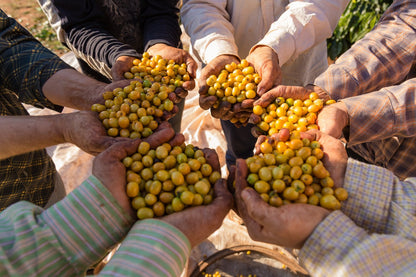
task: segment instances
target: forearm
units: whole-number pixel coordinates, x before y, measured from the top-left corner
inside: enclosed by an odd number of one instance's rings
[[[0,159],[2,159],[40,149],[65,142],[64,129],[66,124],[65,119],[67,115],[63,114],[57,114],[59,115],[41,116],[0,116],[0,129],[4,131],[0,136]]]
[[[95,177],[91,177],[65,198],[50,208],[46,210],[23,201],[9,207],[0,214],[0,234],[2,243],[0,245],[0,276],[82,276],[88,267],[92,265],[102,258],[113,245],[121,240],[128,231],[133,221],[121,208],[113,197]]]
[[[416,78],[407,81],[399,85],[385,88],[375,92],[369,93],[363,96],[352,97],[341,100],[346,106],[348,110],[349,122],[349,138],[348,143],[350,146],[362,143],[386,139],[394,136],[407,137],[411,137],[416,135],[416,110],[415,106]]]
[[[0,46],[0,77],[2,86],[12,91],[17,94],[21,102],[33,105],[39,107],[45,107],[59,111],[61,107],[54,105],[49,101],[45,97],[42,93],[42,87],[47,80],[58,71],[71,68],[71,67],[50,51],[44,47],[26,30],[13,19],[9,17],[2,11],[0,11],[0,37],[2,42]]]
[[[219,55],[229,55],[238,56],[238,48],[234,40],[234,28],[230,21],[230,16],[226,10],[226,1],[224,0],[209,1],[189,0],[184,2],[183,6],[181,9],[181,19],[186,31],[191,39],[191,44],[198,53],[204,63],[208,63]]]
[[[278,54],[280,66],[284,64],[288,61],[295,59],[301,54],[320,43],[321,43],[331,36],[338,22],[338,21],[349,1],[345,0],[334,1],[330,0],[326,1],[293,1],[286,7],[286,11],[273,23],[265,36],[255,47],[259,45],[265,45],[271,47]]]
[[[314,83],[328,92],[333,99],[337,100],[378,90],[385,87],[397,84],[406,78],[415,62],[416,56],[416,32],[414,28],[416,21],[414,14],[416,7],[415,3],[409,4],[405,4],[401,3],[396,5],[391,6],[372,31],[356,43],[322,74],[317,78]]]
[[[144,220],[136,222],[119,248],[106,267],[100,272],[100,276],[114,276],[118,274],[125,276],[132,276],[140,272],[140,276],[156,277],[157,276],[166,277],[170,276],[173,277],[180,276],[184,268],[191,249],[188,239],[176,228],[162,221],[153,219],[149,220]],[[123,267],[119,266],[123,263]]]
[[[144,49],[147,50],[151,46],[157,43],[163,43],[173,47],[178,47],[180,42],[180,37],[181,33],[178,15],[179,11],[174,2],[176,2],[171,0],[165,1],[158,0],[160,1],[145,1],[146,3],[143,8],[143,12],[140,19],[143,19],[144,35]]]
[[[335,276],[339,275],[346,276],[415,276],[416,261],[414,258],[416,254],[416,244],[414,238],[396,236],[373,233],[369,233],[365,230],[359,227],[347,217],[339,211],[334,211],[324,221],[320,223],[305,243],[300,252],[299,257],[301,261],[312,276]]]
[[[103,103],[102,93],[104,92],[104,88],[107,84],[98,81],[76,71],[76,70],[67,69],[65,70],[60,70],[47,80],[42,89],[46,98],[54,104],[76,109],[81,110],[91,110],[91,106],[96,103]]]

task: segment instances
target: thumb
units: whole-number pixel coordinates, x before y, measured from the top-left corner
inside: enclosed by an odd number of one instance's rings
[[[258,193],[251,188],[245,188],[241,193],[241,197],[246,207],[247,211],[251,218],[259,224],[261,225],[265,225],[267,220],[267,216],[272,213],[268,213],[269,206],[260,196]]]

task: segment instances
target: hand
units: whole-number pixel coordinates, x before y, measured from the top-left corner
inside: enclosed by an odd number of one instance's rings
[[[221,226],[224,218],[227,214],[233,204],[232,195],[226,188],[225,179],[221,179],[216,182],[214,188],[215,194],[213,202],[206,206],[201,206],[189,208],[177,213],[175,213],[163,217],[160,219],[178,228],[189,240],[191,244],[191,248],[199,244]]]
[[[273,87],[281,84],[282,80],[282,74],[277,53],[271,48],[267,46],[258,46],[247,56],[246,60],[253,65],[256,72],[258,72],[262,79],[258,85],[257,92],[260,97],[262,95]]]
[[[346,105],[342,102],[338,102],[324,107],[318,114],[317,120],[317,124],[322,132],[332,136],[336,138],[341,138],[343,134],[343,130],[348,124],[349,119],[348,112]]]
[[[243,220],[250,236],[253,240],[276,244],[276,245],[294,248],[301,248],[306,240],[317,226],[330,212],[322,207],[306,204],[288,204],[277,208],[269,205],[251,188],[249,188],[246,180],[248,173],[247,163],[242,159],[238,159],[236,163],[237,167],[235,179],[235,188],[236,186],[235,200],[239,215]]]
[[[138,139],[134,140],[128,139],[116,143],[94,158],[92,172],[112,194],[122,208],[134,218],[136,218],[136,214],[132,209],[130,200],[126,193],[126,169],[122,161],[126,156],[134,154],[137,150],[138,146],[142,140]],[[169,124],[162,124],[158,130],[150,136],[143,140],[148,142],[153,149],[166,142],[176,145],[183,142],[179,137],[175,136],[174,130],[170,126]]]
[[[208,95],[208,91],[209,87],[206,83],[207,78],[212,75],[218,75],[225,66],[225,65],[230,64],[233,62],[238,64],[239,62],[238,57],[231,55],[221,55],[213,59],[211,62],[210,62],[202,69],[200,77],[198,80],[200,98],[199,101],[200,107],[206,110],[211,108],[217,100],[217,97]],[[223,103],[221,106],[211,111],[212,115],[216,118],[224,118],[225,116],[231,108],[231,103]]]
[[[159,43],[150,47],[147,51],[151,56],[159,55],[163,58],[168,60],[172,60],[179,64],[185,63],[187,66],[187,70],[191,78],[191,80],[183,83],[183,88],[187,91],[191,90],[195,88],[195,83],[194,78],[196,77],[196,73],[198,66],[196,62],[187,51],[160,43]]]
[[[111,74],[113,81],[117,81],[125,79],[124,74],[126,72],[130,71],[130,70],[133,65],[133,60],[138,58],[137,57],[127,56],[119,56],[113,65],[111,69]]]
[[[325,167],[329,172],[334,182],[334,187],[341,187],[343,186],[346,169],[347,166],[348,156],[346,152],[344,144],[340,140],[335,138],[320,131],[316,130],[310,130],[304,133],[300,133],[302,138],[307,138],[311,141],[315,140],[319,142],[324,153],[324,156],[322,160]]]
[[[115,138],[108,136],[103,126],[96,113],[92,112],[81,111],[62,115],[62,127],[64,128],[63,133],[65,141],[74,144],[84,151],[92,155],[97,155],[116,142],[122,140],[127,140],[124,138]]]

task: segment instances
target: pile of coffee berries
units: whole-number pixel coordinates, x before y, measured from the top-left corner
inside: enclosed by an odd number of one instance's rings
[[[213,187],[216,181],[221,178],[220,172],[213,170],[210,164],[206,161],[204,152],[191,144],[172,147],[167,143],[161,145],[154,149],[150,149],[149,143],[142,141],[139,145],[136,153],[123,159],[123,163],[127,169],[126,173],[127,183],[126,191],[131,200],[132,207],[137,211],[137,217],[140,219],[159,217],[181,211],[187,207],[211,204],[213,197]]]
[[[340,202],[348,198],[348,192],[342,188],[334,188],[334,182],[321,160],[324,154],[318,141],[310,141],[307,139],[301,139],[299,131],[293,131],[289,133],[289,130],[283,129],[286,135],[280,137],[280,141],[275,141],[269,143],[270,139],[263,142],[260,146],[261,153],[248,158],[246,160],[249,171],[247,178],[247,182],[251,186],[259,193],[263,200],[273,206],[278,207],[285,204],[294,203],[304,203],[321,206],[328,209],[333,210],[340,209]]]
[[[132,68],[123,74],[126,79],[133,79],[129,85],[123,88],[117,88],[112,91],[107,91],[102,95],[105,101],[104,105],[100,104],[93,104],[91,110],[99,113],[99,117],[107,131],[107,135],[115,137],[119,136],[123,137],[138,138],[146,137],[152,134],[154,130],[158,127],[158,122],[162,121],[166,113],[170,113],[174,108],[174,103],[169,98],[169,94],[175,91],[176,88],[182,86],[183,82],[191,80],[186,68],[186,64],[177,65],[174,61],[164,59],[158,55],[151,57],[146,51],[140,59],[134,59]]]
[[[133,60],[133,65],[129,71],[124,73],[124,77],[127,79],[136,79],[142,81],[147,80],[153,82],[157,82],[169,86],[173,92],[176,87],[182,86],[183,82],[191,80],[189,73],[187,71],[187,67],[185,63],[181,64],[176,64],[173,60],[169,60],[162,58],[159,54],[151,57],[148,52],[144,52],[141,59],[137,59]]]
[[[316,122],[317,116],[319,112],[324,106],[336,102],[333,100],[329,100],[325,102],[319,98],[317,93],[314,92],[310,94],[308,99],[303,101],[298,99],[278,97],[275,101],[264,108],[258,105],[253,107],[253,113],[261,117],[261,121],[256,125],[260,130],[269,135],[277,133],[284,128],[291,131],[295,130],[300,131],[306,131],[310,129],[318,129]]]
[[[114,137],[145,138],[152,134],[154,130],[158,127],[158,122],[163,116],[165,112],[170,112],[174,107],[174,103],[167,97],[171,90],[168,86],[156,82],[152,83],[146,80],[142,82],[133,79],[129,85],[123,88],[117,88],[112,91],[106,91],[103,95],[106,104],[94,104],[91,110],[99,113],[99,117],[107,131],[108,135]]]
[[[208,95],[215,96],[219,99],[217,101],[213,106],[215,108],[219,106],[221,102],[225,101],[233,104],[244,101],[246,99],[254,99],[257,95],[257,86],[260,82],[261,78],[257,72],[256,74],[253,67],[249,65],[247,60],[243,59],[239,64],[234,63],[227,64],[218,76],[212,75],[207,78],[206,83],[209,86],[208,91]]]

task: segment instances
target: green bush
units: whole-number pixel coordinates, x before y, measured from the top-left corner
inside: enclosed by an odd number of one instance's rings
[[[327,40],[328,50],[328,55],[333,61],[352,46],[351,45],[361,38],[372,29],[386,9],[390,6],[393,0],[351,0],[343,14],[334,32],[332,37]]]

